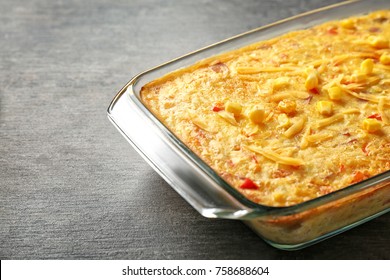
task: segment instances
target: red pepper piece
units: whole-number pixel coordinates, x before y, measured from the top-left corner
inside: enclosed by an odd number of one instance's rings
[[[247,178],[246,178],[240,187],[242,189],[258,189],[258,186],[251,180]]]
[[[381,31],[381,29],[377,27],[371,27],[370,29],[369,27],[369,32],[376,33]]]
[[[354,144],[357,143],[357,139],[352,139],[346,143],[350,144]]]
[[[310,103],[313,97],[311,94],[309,97],[305,99],[305,101],[308,105]]]
[[[255,155],[252,155],[252,159],[253,159],[255,163],[258,163],[258,161]]]
[[[377,121],[382,121],[382,118],[380,114],[373,114],[369,116],[368,117],[368,118],[375,119],[379,120]]]
[[[212,108],[212,111],[217,112],[224,110],[223,109],[219,107],[215,106]]]
[[[369,143],[364,143],[362,147],[362,150],[366,156],[368,156],[368,152],[366,148],[368,144]]]
[[[338,33],[337,27],[332,27],[327,30],[328,34],[335,35],[339,34]]]
[[[352,183],[356,183],[362,181],[367,178],[366,175],[363,175],[365,174],[359,171],[356,171],[353,178]]]
[[[225,71],[223,70],[228,70],[228,69],[227,65],[221,62],[220,62],[218,63],[217,63],[213,65],[210,66],[210,67],[214,72],[219,73]]]

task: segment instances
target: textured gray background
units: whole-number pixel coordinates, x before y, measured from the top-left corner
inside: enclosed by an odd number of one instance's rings
[[[386,215],[348,232],[317,245],[297,252],[283,252],[268,246],[245,226],[237,221],[207,219],[202,217],[177,194],[145,163],[106,118],[106,109],[114,95],[131,77],[139,72],[192,50],[264,24],[338,1],[334,0],[246,1],[239,0],[165,1],[147,0],[96,1],[60,0],[1,0],[0,5],[0,177],[0,259],[277,259],[390,259],[390,216]]]

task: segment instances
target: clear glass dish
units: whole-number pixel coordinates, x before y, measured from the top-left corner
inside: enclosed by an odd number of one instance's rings
[[[141,101],[140,92],[143,85],[175,70],[189,66],[201,60],[257,42],[278,36],[294,30],[304,29],[325,22],[382,9],[390,9],[390,0],[362,0],[344,2],[287,19],[276,23],[252,30],[188,54],[139,74],[130,80],[115,96],[108,109],[108,115],[113,124],[151,166],[189,203],[203,216],[211,218],[221,218],[242,220],[267,242],[277,248],[288,250],[303,248],[349,229],[390,211],[390,171],[381,174],[332,193],[293,206],[283,207],[271,207],[257,204],[250,201],[230,186],[151,114]]]

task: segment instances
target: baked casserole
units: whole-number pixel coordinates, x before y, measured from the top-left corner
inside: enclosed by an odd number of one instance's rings
[[[143,86],[141,93],[142,101],[159,120],[227,182],[248,199],[258,204],[277,207],[295,205],[341,189],[390,169],[390,10],[381,10],[367,14],[325,23],[308,29],[296,31],[203,60],[191,66],[170,73]]]

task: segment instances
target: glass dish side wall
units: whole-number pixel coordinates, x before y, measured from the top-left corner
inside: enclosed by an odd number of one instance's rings
[[[306,211],[292,215],[280,216],[266,216],[244,222],[264,239],[274,246],[283,249],[293,250],[305,247],[340,233],[390,211],[390,179],[386,181],[356,194]]]

